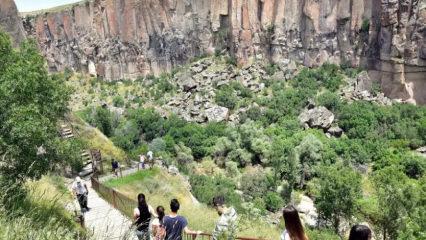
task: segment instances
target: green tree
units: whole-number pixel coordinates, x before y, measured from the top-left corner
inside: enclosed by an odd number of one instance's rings
[[[356,209],[356,202],[361,196],[361,176],[350,168],[337,165],[330,166],[321,168],[318,181],[318,191],[315,200],[315,204],[318,211],[319,219],[327,224],[327,223],[331,223],[336,233],[338,233],[340,223],[342,218],[350,221]]]
[[[279,210],[283,207],[284,203],[283,199],[281,197],[278,193],[274,192],[268,192],[265,197],[265,199],[266,209],[272,212],[275,212]]]
[[[375,190],[375,196],[377,199],[377,208],[375,212],[375,216],[377,224],[380,227],[382,234],[384,240],[391,239],[397,239],[398,235],[398,231],[404,230],[407,221],[417,213],[418,208],[422,206],[425,202],[424,197],[421,193],[425,193],[423,186],[423,191],[415,180],[409,179],[398,166],[392,165],[393,166],[386,167],[378,171],[374,172],[372,179],[373,186]]]
[[[295,157],[298,161],[300,165],[300,177],[299,188],[303,188],[305,184],[305,180],[311,178],[312,171],[312,167],[321,159],[321,151],[323,147],[322,142],[318,138],[311,134],[306,135],[300,143],[295,149]]]
[[[67,104],[71,90],[63,85],[63,80],[56,75],[49,75],[45,67],[45,61],[38,51],[36,44],[32,41],[25,41],[19,49],[12,49],[9,37],[3,33],[0,33],[0,150],[0,165],[1,179],[11,181],[20,185],[28,178],[39,178],[62,159],[67,160],[66,156],[62,156],[57,149],[61,142],[58,137],[56,125],[58,120],[67,112]]]
[[[112,121],[113,121],[111,112],[105,107],[98,107],[95,109],[95,113],[93,121],[95,126],[108,137],[112,136],[113,130],[113,125]]]

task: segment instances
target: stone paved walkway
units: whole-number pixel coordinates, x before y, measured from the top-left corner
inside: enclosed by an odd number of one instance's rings
[[[131,228],[131,220],[125,216],[119,211],[112,206],[98,195],[98,194],[91,186],[90,180],[85,180],[86,183],[89,189],[88,201],[88,205],[90,208],[89,212],[84,213],[86,229],[91,233],[93,240],[137,240],[133,230],[129,228]],[[76,199],[74,205],[79,209]]]
[[[89,193],[88,200],[88,204],[91,209],[89,212],[85,213],[85,223],[87,229],[93,232],[94,239],[99,240],[111,240],[115,239],[126,240],[135,240],[137,239],[134,233],[134,231],[130,229],[132,223],[129,219],[99,196],[95,190],[91,188],[90,183],[88,181]]]

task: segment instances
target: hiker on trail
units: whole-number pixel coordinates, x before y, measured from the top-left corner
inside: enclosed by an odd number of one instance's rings
[[[141,154],[139,155],[140,169],[144,169],[145,167],[145,155],[143,154]]]
[[[188,223],[185,217],[178,215],[177,213],[180,207],[180,202],[176,199],[172,199],[170,204],[171,212],[168,216],[165,216],[163,220],[163,224],[166,230],[166,235],[165,240],[182,240],[182,233],[184,232],[187,234],[198,234],[196,235],[203,233],[200,231],[193,231],[188,228]]]
[[[151,226],[152,224],[152,239],[155,240],[164,240],[166,233],[165,226],[164,228],[163,222],[165,214],[165,210],[163,206],[159,206],[156,208],[156,212],[158,216],[158,218],[156,218],[152,221]]]
[[[354,225],[351,229],[350,233],[349,240],[370,240],[372,237],[372,233],[369,227],[368,226],[357,224],[359,225]]]
[[[76,178],[72,185],[72,191],[78,202],[80,206],[81,212],[88,211],[91,209],[87,206],[88,202],[88,191],[89,193],[87,186],[80,177],[76,177]]]
[[[217,222],[214,230],[212,234],[213,236],[213,240],[221,239],[225,238],[231,240],[235,238],[236,228],[237,213],[233,207],[227,207],[225,204],[225,200],[224,196],[220,195],[213,198],[212,202],[214,207],[220,216]]]
[[[152,216],[157,217],[157,215],[154,211],[154,210],[151,206],[147,204],[146,199],[144,194],[140,193],[138,196],[138,207],[134,209],[134,218],[135,222],[134,223],[136,226],[136,236],[137,236],[139,240],[150,240],[149,226]]]
[[[114,175],[118,177],[118,174],[119,164],[117,160],[114,159],[111,161],[112,171],[114,174]]]
[[[154,159],[153,152],[152,151],[148,151],[147,155],[148,159],[148,162],[151,163],[152,163],[153,159]]]
[[[285,229],[281,236],[280,240],[308,240],[308,238],[306,235],[302,224],[297,211],[293,206],[289,205],[290,206],[285,207],[283,211],[283,215],[285,223]]]

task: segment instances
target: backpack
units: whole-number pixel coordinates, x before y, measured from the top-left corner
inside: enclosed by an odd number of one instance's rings
[[[165,239],[166,234],[166,230],[164,226],[162,225],[160,225],[157,229],[155,239],[157,240],[161,240]]]

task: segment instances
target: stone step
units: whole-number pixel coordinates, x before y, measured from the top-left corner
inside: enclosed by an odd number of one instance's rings
[[[63,136],[63,137],[67,139],[72,138],[75,136],[72,134],[67,135]]]
[[[90,153],[86,152],[88,151],[83,151],[81,154],[82,158],[84,156],[90,156]]]
[[[72,133],[72,130],[70,129],[63,129],[62,132],[62,134],[68,134]]]

